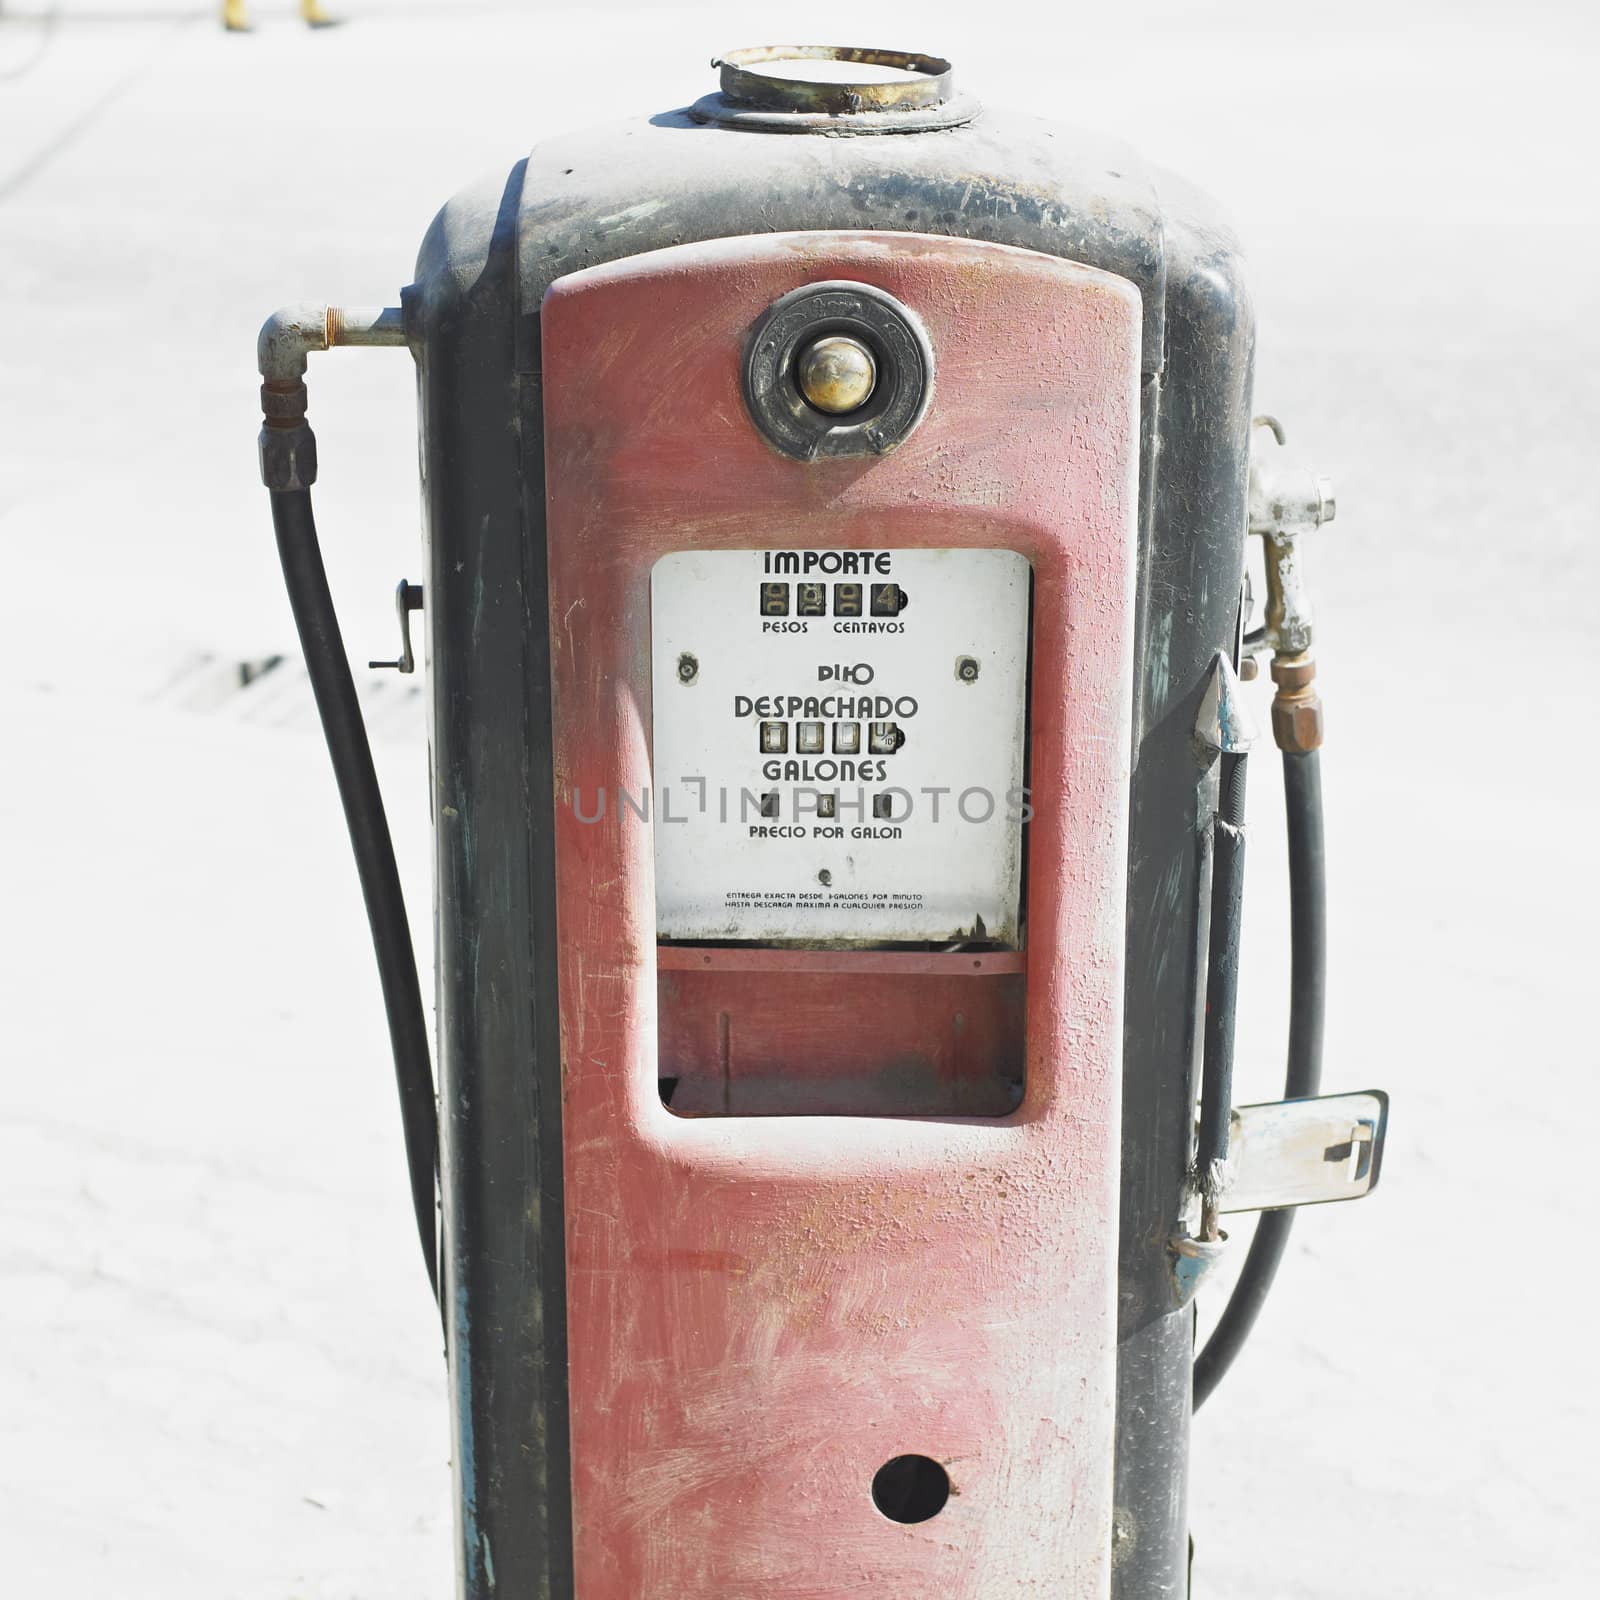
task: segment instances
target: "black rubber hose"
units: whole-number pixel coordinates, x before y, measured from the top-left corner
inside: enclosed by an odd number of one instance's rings
[[[1315,1096],[1320,1090],[1326,986],[1326,878],[1324,825],[1318,752],[1284,754],[1291,921],[1291,1000],[1285,1099]],[[1294,1209],[1263,1211],[1235,1286],[1211,1335],[1194,1362],[1193,1408],[1197,1411],[1216,1388],[1242,1349],[1269,1293],[1292,1231]]]
[[[1285,753],[1283,759],[1286,801],[1291,917],[1291,1005],[1285,1098],[1314,1097],[1321,1088],[1327,958],[1327,920],[1324,821],[1318,750],[1301,754]]]
[[[438,1256],[435,1196],[437,1179],[437,1117],[428,1032],[404,900],[382,798],[319,547],[309,489],[270,491],[273,522],[286,586],[330,756],[356,862],[376,956],[392,1047],[414,1209],[431,1288],[438,1299]]]

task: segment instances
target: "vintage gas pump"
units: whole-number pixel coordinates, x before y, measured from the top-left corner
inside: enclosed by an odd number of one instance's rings
[[[263,464],[288,585],[359,860],[393,1037],[419,1227],[442,1308],[453,1395],[461,1594],[631,1600],[1046,1595],[1140,1599],[1186,1590],[1189,1417],[1237,1352],[1281,1254],[1292,1205],[1362,1195],[1377,1181],[1387,1103],[1379,1093],[1317,1099],[1322,1005],[1321,723],[1297,542],[1332,513],[1331,491],[1251,435],[1252,320],[1232,234],[1189,188],[1065,127],[980,109],[938,59],[875,50],[740,51],[720,62],[721,90],[684,109],[554,141],[440,212],[398,310],[288,309],[262,331]],[[396,600],[407,672],[418,611],[429,687],[437,882],[438,1091],[389,837],[311,520],[306,353],[346,343],[409,347],[419,368],[427,571]],[[1239,678],[1270,652],[1292,824],[1294,1014],[1287,1101],[1237,1109],[1230,1090],[1250,720]],[[1193,1297],[1235,1210],[1266,1212],[1217,1335],[1195,1358]],[[1247,532],[1263,536],[1269,597],[1256,631],[1243,584]]]

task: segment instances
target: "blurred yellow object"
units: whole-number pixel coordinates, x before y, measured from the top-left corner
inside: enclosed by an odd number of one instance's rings
[[[227,31],[244,32],[252,31],[246,0],[223,0],[222,13],[223,26]],[[298,0],[301,19],[309,26],[318,28],[336,26],[340,19],[328,14],[319,0]]]

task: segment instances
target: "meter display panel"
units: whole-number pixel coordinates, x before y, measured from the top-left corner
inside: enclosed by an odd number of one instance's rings
[[[671,941],[833,946],[968,943],[1014,949],[1020,945],[1022,832],[1029,809],[1024,770],[1031,570],[1025,557],[1005,549],[910,549],[686,551],[663,556],[652,573],[653,813],[658,937]]]

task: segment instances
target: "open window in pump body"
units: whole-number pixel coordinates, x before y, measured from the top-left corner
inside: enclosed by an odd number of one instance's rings
[[[1378,1175],[1387,1102],[1376,1094],[1317,1099],[1322,990],[1320,719],[1296,540],[1332,513],[1331,491],[1283,467],[1251,416],[1252,323],[1232,236],[1205,203],[1128,154],[1047,122],[977,110],[937,58],[834,50],[737,53],[722,63],[723,89],[683,110],[554,140],[439,213],[398,310],[288,309],[262,331],[263,459],[285,571],[355,844],[391,1023],[418,1217],[453,1371],[460,1594],[539,1593],[566,1600],[817,1597],[840,1570],[865,1594],[1148,1596],[1184,1591],[1189,1420],[1248,1332],[1296,1204],[1365,1194]],[[426,512],[424,581],[398,589],[405,671],[420,610],[430,691],[438,956],[437,1098],[399,881],[311,521],[305,355],[338,344],[405,344],[418,361]],[[1235,1109],[1231,1073],[1250,718],[1239,676],[1270,651],[1290,804],[1295,986],[1288,1101]],[[1226,1241],[1218,1218],[1246,1206],[1267,1211],[1216,1339],[1194,1357],[1193,1295]],[[1247,530],[1267,550],[1266,626],[1251,633],[1242,586]]]

